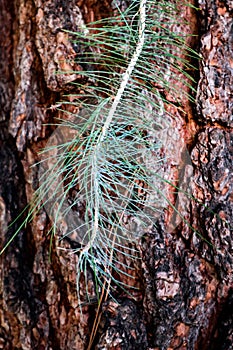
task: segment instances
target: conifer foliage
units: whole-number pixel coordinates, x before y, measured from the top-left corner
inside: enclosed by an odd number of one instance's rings
[[[180,34],[173,33],[170,28],[178,21],[176,3],[168,1],[144,0],[132,0],[128,8],[122,11],[115,0],[118,15],[85,25],[76,33],[69,33],[82,53],[76,58],[82,69],[77,72],[76,93],[72,98],[72,103],[78,107],[79,113],[59,121],[57,129],[42,153],[40,168],[40,185],[29,210],[28,221],[43,204],[52,221],[54,234],[75,244],[74,252],[79,256],[77,269],[78,283],[81,275],[86,276],[87,267],[91,268],[95,277],[97,293],[104,280],[112,281],[118,285],[122,283],[115,276],[125,272],[117,254],[133,258],[137,257],[137,253],[132,243],[153,227],[155,220],[167,204],[167,198],[162,171],[166,158],[162,151],[164,141],[161,136],[161,131],[166,125],[165,112],[168,102],[162,93],[167,90],[178,104],[184,93],[168,83],[167,74],[190,68],[190,64],[182,57],[194,54],[185,45],[185,38]],[[184,82],[191,85],[192,78],[182,71],[186,78]],[[61,140],[54,145],[54,139]]]

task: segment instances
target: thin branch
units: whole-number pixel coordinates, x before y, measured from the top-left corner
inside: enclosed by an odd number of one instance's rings
[[[127,69],[123,74],[122,77],[122,81],[120,86],[118,90],[113,103],[110,110],[103,127],[102,129],[102,133],[99,141],[101,143],[106,135],[107,132],[121,99],[127,85],[130,77],[136,65],[142,51],[145,40],[145,35],[146,13],[146,4],[147,0],[141,0],[140,4],[139,13],[139,37],[137,45],[134,53],[131,59]]]
[[[146,11],[146,4],[147,0],[141,0],[140,4],[139,13],[139,37],[137,45],[134,53],[131,59],[127,69],[123,74],[121,83],[107,117],[103,127],[102,132],[96,145],[93,153],[94,157],[93,161],[95,165],[92,167],[92,171],[94,174],[94,190],[95,196],[94,217],[94,221],[93,230],[89,241],[87,245],[83,249],[81,254],[83,254],[89,250],[92,246],[95,239],[98,234],[99,226],[99,199],[98,201],[99,193],[99,188],[98,179],[95,177],[98,176],[97,159],[97,154],[106,135],[110,125],[123,94],[129,81],[131,75],[136,65],[142,51],[145,40]]]
[[[147,0],[141,0],[139,12],[140,16],[139,21],[139,38],[137,46],[132,58],[126,71],[123,75],[121,84],[111,108],[102,130],[102,134],[98,146],[99,147],[105,136],[107,132],[121,98],[128,83],[130,76],[131,75],[140,55],[141,54],[145,39],[145,34],[146,8],[146,4]],[[109,279],[109,280],[104,279],[104,284],[102,288],[102,291],[98,306],[98,307],[91,334],[90,339],[88,346],[88,350],[90,350],[92,346],[99,324],[101,318],[101,314],[100,309],[102,303],[103,297],[106,302],[109,292],[111,281],[111,273]],[[97,236],[96,235],[98,230],[98,224],[99,208],[97,204],[95,207],[95,219],[94,230],[91,241],[89,243],[93,242],[93,235]],[[113,246],[110,254],[108,266],[105,266],[105,271],[111,263],[113,255]],[[114,245],[115,240],[116,236],[114,234],[114,238],[112,244]],[[107,284],[107,289],[104,297],[104,293]],[[90,243],[85,248],[90,248]],[[123,212],[121,218],[121,220],[123,216]],[[96,204],[98,203],[96,200]]]

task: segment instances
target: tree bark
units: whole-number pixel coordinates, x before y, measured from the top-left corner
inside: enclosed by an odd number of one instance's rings
[[[198,79],[196,103],[185,99],[170,108],[174,139],[167,142],[176,151],[168,166],[171,177],[181,179],[180,185],[190,189],[193,197],[190,201],[181,192],[177,195],[172,190],[169,198],[186,220],[182,220],[169,206],[157,221],[154,230],[147,233],[138,244],[141,259],[136,268],[136,284],[140,290],[132,296],[120,292],[115,297],[118,303],[110,298],[101,307],[101,319],[92,349],[131,349],[170,350],[175,349],[200,350],[233,350],[233,228],[233,138],[232,99],[233,73],[233,6],[231,1],[201,0],[192,4],[200,7],[198,11],[181,5],[179,15],[186,19],[188,24],[174,24],[174,32],[196,35],[187,37],[187,44],[200,52],[202,58],[199,63],[194,60],[193,64],[200,68],[189,72]],[[57,117],[64,117],[63,112],[53,108],[56,103],[64,100],[64,96],[75,91],[75,87],[70,83],[78,79],[77,74],[57,74],[57,71],[81,70],[74,58],[81,53],[81,48],[75,46],[63,30],[77,31],[79,26],[114,14],[113,2],[109,0],[66,1],[58,0],[15,0],[9,5],[8,0],[0,0],[0,23],[3,40],[0,45],[0,208],[0,239],[1,247],[10,239],[23,220],[17,220],[9,229],[8,226],[31,200],[38,185],[38,153],[46,144],[55,127],[44,124],[54,122]],[[91,273],[88,288],[94,301],[83,306],[81,315],[76,292],[76,270],[77,256],[68,254],[57,247],[71,248],[68,241],[53,240],[50,254],[49,220],[42,208],[29,226],[22,228],[0,259],[0,349],[62,349],[87,349],[94,319],[97,308]],[[189,93],[189,89],[180,82],[174,81],[171,74],[171,83],[178,84]],[[75,112],[75,106],[62,105],[65,110]],[[122,8],[128,6],[128,1],[118,1]],[[165,91],[167,99],[172,99]]]

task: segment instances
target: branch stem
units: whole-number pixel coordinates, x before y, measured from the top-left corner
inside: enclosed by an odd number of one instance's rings
[[[140,2],[139,15],[139,37],[137,45],[134,53],[131,59],[127,69],[123,74],[121,83],[107,117],[103,127],[102,129],[102,133],[99,141],[102,142],[105,137],[120,101],[125,90],[131,75],[134,69],[141,54],[145,40],[145,35],[146,13],[146,4],[147,0],[141,0]]]
[[[97,158],[97,154],[106,135],[121,99],[129,81],[131,75],[134,69],[141,54],[145,40],[146,13],[146,6],[147,0],[141,0],[139,10],[139,30],[138,34],[139,38],[133,55],[126,70],[122,75],[122,79],[121,83],[107,117],[102,129],[102,132],[96,145],[93,153],[94,155],[94,165],[92,169],[94,173],[94,192],[95,196],[94,215],[94,221],[93,230],[89,241],[87,245],[83,248],[82,253],[83,254],[91,248],[98,233],[99,227],[99,188],[98,179],[95,177],[98,176]]]

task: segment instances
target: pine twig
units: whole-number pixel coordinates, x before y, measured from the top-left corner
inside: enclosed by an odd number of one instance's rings
[[[100,146],[106,135],[109,127],[114,116],[115,112],[124,92],[134,68],[142,51],[145,39],[145,33],[146,11],[146,4],[147,0],[140,0],[139,17],[139,37],[137,45],[134,53],[131,59],[127,69],[122,76],[122,81],[119,88],[104,125],[102,129],[102,133],[100,137],[99,141],[96,147],[100,147]],[[105,278],[102,290],[95,318],[93,325],[87,350],[91,350],[92,345],[97,332],[101,317],[100,309],[102,305],[107,299],[109,292],[111,281],[111,275],[108,281]],[[95,214],[94,231],[92,235],[91,239],[88,244],[84,249],[82,253],[89,250],[98,232],[99,208],[99,204],[96,199],[95,208]],[[112,261],[113,253],[113,249],[115,241],[116,235],[114,235],[110,257],[108,266],[105,266],[105,272]],[[96,188],[98,191],[98,183]],[[122,212],[121,218],[122,220],[123,214]],[[108,286],[106,291],[106,285]],[[96,158],[96,152],[95,155]],[[97,196],[98,199],[98,193]]]
[[[98,199],[99,195],[99,186],[98,181],[96,178],[96,174],[98,174],[97,161],[96,156],[107,133],[123,94],[126,88],[131,75],[136,65],[142,51],[145,39],[146,12],[146,4],[147,0],[141,0],[139,10],[139,37],[137,45],[133,55],[128,66],[126,70],[123,74],[121,83],[114,100],[109,112],[94,150],[94,167],[92,168],[95,176],[94,184],[95,194],[94,220],[93,232],[88,243],[82,251],[81,254],[85,254],[91,247],[98,233],[99,225],[99,203]]]

